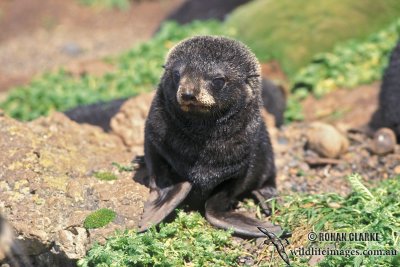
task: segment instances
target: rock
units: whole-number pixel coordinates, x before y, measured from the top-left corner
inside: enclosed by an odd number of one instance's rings
[[[333,165],[342,163],[342,161],[336,159],[328,158],[313,157],[307,156],[309,157],[305,157],[304,159],[307,164],[311,166],[315,166],[328,165],[328,164]]]
[[[81,186],[82,182],[85,182],[83,181],[78,181],[74,179],[74,180],[69,181],[66,188],[66,196],[71,198],[75,200],[76,202],[85,200],[84,199],[84,194],[83,189]]]
[[[394,173],[398,175],[400,174],[400,165],[396,166],[394,169]]]
[[[371,145],[371,149],[375,154],[380,155],[385,155],[394,151],[396,144],[396,136],[394,132],[391,129],[387,128],[380,128],[374,135],[373,141]]]
[[[70,42],[63,44],[60,50],[61,50],[61,52],[71,57],[75,57],[81,54],[83,51],[82,47],[77,44],[73,42]]]
[[[120,172],[112,165],[112,161],[126,166],[134,157],[118,136],[104,132],[99,127],[78,124],[60,113],[55,113],[49,117],[38,119],[32,122],[22,123],[4,116],[0,117],[0,213],[6,216],[15,233],[16,241],[36,263],[41,261],[50,262],[52,266],[68,266],[61,263],[67,260],[75,260],[84,256],[87,250],[93,243],[105,239],[104,233],[112,233],[117,229],[135,228],[143,209],[143,202],[147,199],[148,189],[133,180],[131,172]],[[83,226],[84,220],[89,213],[104,207],[114,210],[119,219],[101,229],[94,229],[87,233]],[[94,177],[93,172],[105,171],[117,174],[118,179],[112,182],[104,182]]]
[[[310,149],[318,153],[320,156],[330,158],[337,158],[348,149],[349,145],[349,140],[334,127],[328,124],[323,123],[319,122],[311,123],[306,133],[307,139],[307,144]]]
[[[0,234],[1,232],[0,241],[0,263],[5,259],[10,252],[10,250],[13,240],[13,236],[12,231],[10,227],[2,217],[0,217]]]
[[[73,259],[79,259],[84,257],[86,253],[86,246],[89,240],[88,237],[88,233],[86,229],[81,227],[74,227],[72,228],[58,231],[58,237],[59,245],[62,251],[66,254],[68,258]]]
[[[146,118],[150,108],[151,102],[154,96],[154,92],[150,93],[142,94],[136,97],[132,98],[127,101],[121,106],[120,110],[111,120],[111,126],[112,132],[118,136],[123,140],[124,144],[131,148],[136,150],[139,154],[143,154],[144,134],[144,127]]]

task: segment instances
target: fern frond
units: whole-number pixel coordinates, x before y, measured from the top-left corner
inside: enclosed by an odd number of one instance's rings
[[[353,191],[359,194],[360,196],[369,201],[374,200],[375,200],[375,198],[369,190],[365,186],[361,181],[361,177],[358,173],[354,173],[350,175],[349,174],[348,179],[351,185]]]

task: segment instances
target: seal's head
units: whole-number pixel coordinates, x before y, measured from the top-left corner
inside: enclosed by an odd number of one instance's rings
[[[240,107],[251,101],[260,99],[261,89],[260,82],[260,65],[254,54],[249,49],[249,48],[240,42],[229,38],[213,36],[197,36],[182,41],[170,50],[167,56],[164,73],[161,81],[162,89],[169,100],[182,111],[188,113],[214,114],[219,113],[223,110],[228,110],[233,107]]]

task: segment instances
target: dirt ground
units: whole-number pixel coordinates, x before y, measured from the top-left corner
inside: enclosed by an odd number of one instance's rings
[[[131,7],[125,10],[90,7],[79,4],[79,0],[0,0],[0,93],[13,87],[27,83],[34,75],[72,63],[91,61],[107,56],[118,54],[130,48],[139,42],[147,40],[159,29],[162,22],[166,20],[175,20],[182,23],[186,23],[196,19],[200,20],[213,18],[222,20],[231,11],[236,7],[250,0],[234,0],[227,3],[223,0],[204,1],[200,0],[131,0]]]
[[[105,9],[83,6],[76,0],[0,0],[0,91],[4,91],[13,86],[23,84],[30,80],[33,75],[74,62],[97,59],[106,56],[117,54],[128,49],[137,43],[146,40],[151,37],[162,21],[174,10],[183,3],[183,0],[168,0],[138,1],[132,2],[132,6],[127,10]]]

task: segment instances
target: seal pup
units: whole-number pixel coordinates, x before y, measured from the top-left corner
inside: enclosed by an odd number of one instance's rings
[[[391,129],[396,134],[398,143],[400,140],[400,38],[396,45],[391,53],[388,66],[384,72],[383,79],[379,95],[379,103],[378,110],[374,114],[370,122],[369,126],[374,130],[384,127]]]
[[[197,209],[204,209],[205,218],[214,226],[226,229],[233,229],[235,234],[247,237],[263,237],[257,227],[262,227],[278,235],[283,231],[279,226],[258,220],[233,211],[232,207],[237,199],[252,192],[260,202],[267,214],[269,210],[265,204],[266,200],[276,195],[275,170],[273,151],[266,127],[259,112],[263,107],[261,93],[261,74],[259,62],[249,48],[240,42],[229,38],[213,36],[197,36],[182,41],[170,50],[167,56],[163,74],[149,112],[145,127],[145,152],[144,161],[149,177],[150,196],[145,204],[144,211],[139,227],[139,231],[145,231],[152,225],[160,223],[166,217],[179,205],[184,202]]]

